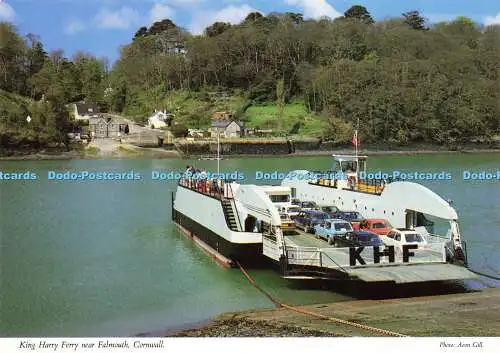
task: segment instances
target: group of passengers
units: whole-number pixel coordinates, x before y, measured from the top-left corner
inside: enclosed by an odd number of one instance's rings
[[[185,177],[181,180],[181,184],[187,187],[195,190],[199,192],[204,193],[216,195],[221,195],[222,193],[224,180],[218,179],[212,179],[208,178],[208,172],[197,169],[190,165],[186,167]]]

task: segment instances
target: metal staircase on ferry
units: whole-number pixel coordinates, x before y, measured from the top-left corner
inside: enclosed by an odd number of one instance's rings
[[[224,214],[228,227],[233,231],[241,231],[241,226],[239,226],[238,222],[235,216],[235,213],[233,207],[232,200],[221,200]]]

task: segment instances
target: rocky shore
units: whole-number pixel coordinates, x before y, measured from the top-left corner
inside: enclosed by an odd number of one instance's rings
[[[301,306],[302,309],[355,323],[399,333],[406,336],[453,337],[477,336],[481,337],[498,336],[500,329],[500,288],[490,288],[477,292],[398,299],[352,301],[315,305]],[[178,332],[170,332],[165,336],[178,337],[286,337],[299,336],[306,337],[329,336],[381,336],[373,331],[345,325],[303,314],[284,308],[269,310],[258,310],[227,314],[220,316],[203,326]]]
[[[122,147],[110,152],[99,149],[90,149],[86,151],[74,151],[55,153],[47,153],[43,151],[35,153],[23,154],[19,153],[0,156],[0,160],[56,160],[79,159],[117,159],[166,158],[179,158],[196,159],[200,155],[182,155],[176,150],[166,150],[162,148],[147,148],[124,144]],[[396,155],[454,154],[471,153],[500,153],[500,149],[470,149],[458,151],[446,150],[416,150],[360,150],[358,154],[371,156]],[[296,151],[290,154],[231,154],[228,158],[276,157],[311,156],[330,156],[333,154],[352,154],[352,150],[330,150],[326,151],[318,150],[313,150],[309,151]]]
[[[176,337],[307,337],[331,337],[342,336],[337,334],[325,331],[309,329],[277,322],[265,322],[252,320],[234,313],[233,317],[227,318],[221,318],[200,328],[194,329],[190,329],[173,333],[169,336]]]

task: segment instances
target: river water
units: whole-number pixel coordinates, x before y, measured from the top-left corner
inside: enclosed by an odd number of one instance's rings
[[[176,180],[152,181],[152,171],[183,171],[187,163],[216,172],[216,161],[171,160],[93,160],[0,162],[0,170],[37,173],[38,181],[0,181],[0,336],[126,336],[161,331],[192,325],[224,312],[273,307],[269,300],[247,282],[238,270],[221,268],[175,229],[170,220],[171,194],[176,189]],[[463,170],[474,172],[488,171],[495,173],[500,169],[500,160],[497,154],[471,154],[467,155],[381,156],[368,158],[368,169],[373,171],[440,172],[452,173],[452,180],[428,180],[420,182],[448,199],[452,199],[459,214],[463,239],[467,242],[469,261],[472,268],[498,277],[500,272],[500,180],[463,180]],[[280,181],[256,180],[256,171],[271,172],[297,169],[330,170],[332,162],[330,157],[238,158],[221,161],[221,171],[240,171],[246,178],[245,182],[276,185]],[[255,280],[273,295],[290,304],[306,304],[350,300],[350,296],[331,289],[298,287],[283,280],[273,270],[252,270]],[[69,171],[134,171],[143,177],[137,181],[48,181],[48,171]],[[499,282],[485,278],[479,281],[469,281],[464,285],[470,289],[498,286]]]

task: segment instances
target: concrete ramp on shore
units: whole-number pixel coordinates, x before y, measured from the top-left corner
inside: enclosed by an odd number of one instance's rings
[[[366,282],[384,282],[407,283],[458,280],[472,279],[481,277],[466,269],[467,268],[451,264],[434,263],[428,264],[408,265],[398,266],[376,267],[350,268],[344,268],[350,276]]]

